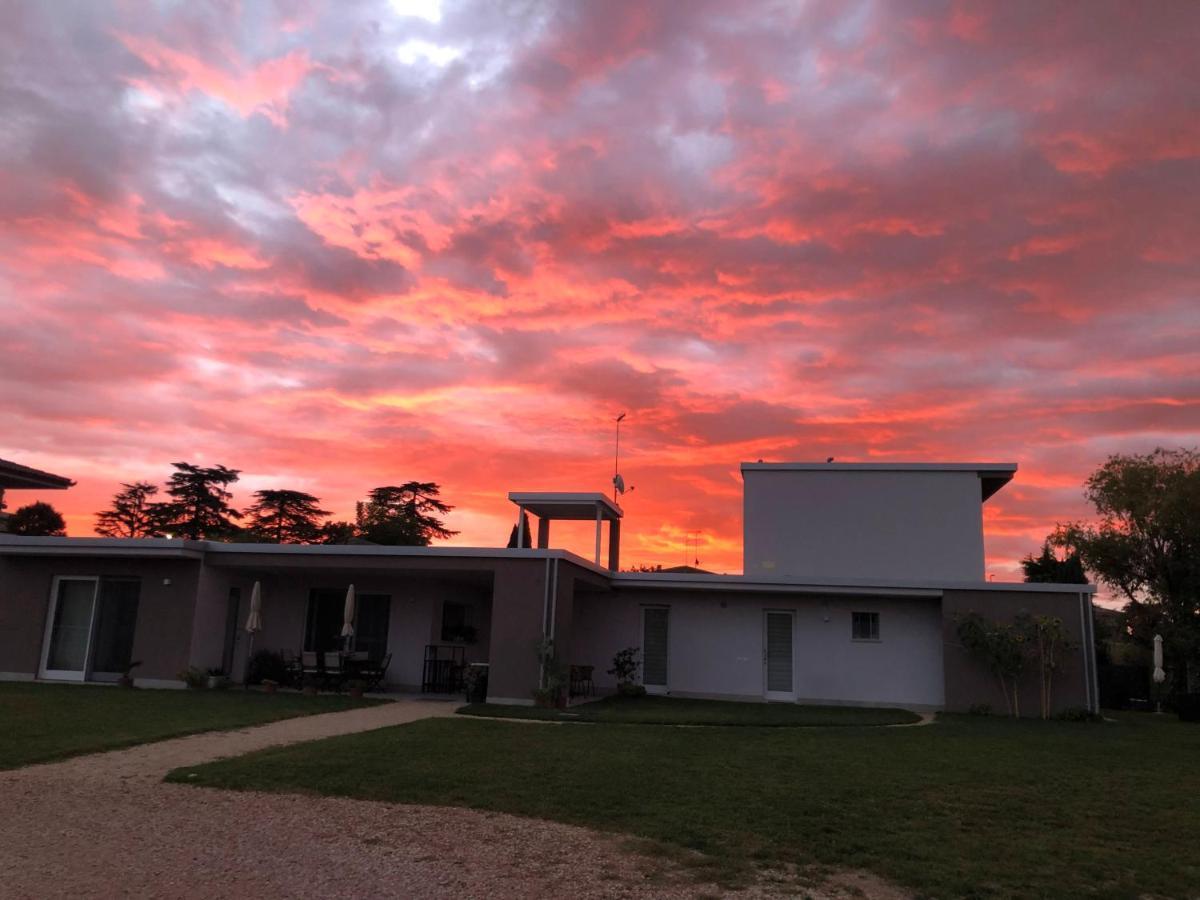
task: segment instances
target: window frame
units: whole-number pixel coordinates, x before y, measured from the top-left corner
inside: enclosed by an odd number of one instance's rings
[[[858,642],[876,643],[881,642],[881,632],[880,613],[876,611],[851,611],[851,641]],[[859,636],[858,624],[860,621],[859,617],[866,617],[869,624],[867,631],[867,636]]]

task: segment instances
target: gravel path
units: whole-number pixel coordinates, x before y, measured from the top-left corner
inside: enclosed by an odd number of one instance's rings
[[[456,704],[409,701],[279,722],[233,732],[199,735],[0,773],[0,898],[113,897],[233,898],[259,895],[302,898],[381,897],[593,897],[730,895],[713,885],[698,884],[685,868],[660,856],[634,851],[619,837],[544,821],[458,809],[398,805],[334,798],[223,791],[162,783],[167,770],[269,746],[388,726],[452,713]],[[742,893],[748,897],[800,893],[811,897],[904,896],[873,878],[853,874],[838,876],[816,891],[791,877],[767,880]]]

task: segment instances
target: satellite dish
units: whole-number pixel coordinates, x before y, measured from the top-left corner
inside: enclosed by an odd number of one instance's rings
[[[623,476],[618,473],[614,475],[613,482],[615,490],[620,494],[624,494],[626,489]]]

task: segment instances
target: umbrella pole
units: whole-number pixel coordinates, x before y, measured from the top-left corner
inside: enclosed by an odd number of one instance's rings
[[[248,691],[249,687],[249,668],[255,636],[255,632],[251,631],[249,635],[245,669],[243,673],[243,684],[244,690]]]

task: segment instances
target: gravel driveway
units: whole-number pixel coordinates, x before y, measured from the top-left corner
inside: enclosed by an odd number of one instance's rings
[[[711,885],[697,884],[683,868],[663,858],[633,851],[618,837],[544,821],[458,809],[399,805],[334,798],[222,791],[162,783],[167,770],[269,746],[388,726],[452,713],[456,704],[406,701],[285,721],[237,731],[194,736],[0,773],[0,898],[112,897],[217,897],[282,896],[302,898],[379,897],[558,897],[687,896],[728,894]],[[852,875],[839,877],[819,891],[803,890],[805,896],[902,896],[874,879]],[[754,895],[798,892],[799,885],[790,879],[763,883],[744,893]]]

